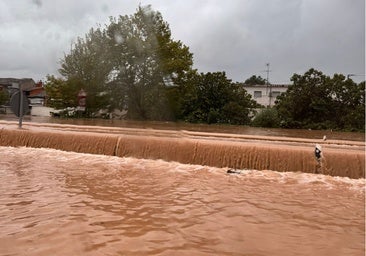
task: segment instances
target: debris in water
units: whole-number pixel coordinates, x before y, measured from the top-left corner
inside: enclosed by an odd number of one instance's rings
[[[315,146],[315,153],[314,151],[316,159],[318,162],[321,160],[322,156],[322,149],[321,145],[317,144]]]
[[[317,163],[317,164],[316,168],[315,173],[323,173],[322,159],[323,157],[322,153],[322,149],[321,145],[317,144],[315,146],[315,150],[314,152]]]
[[[241,171],[239,170],[234,169],[231,169],[227,170],[227,173],[230,174],[241,174]]]

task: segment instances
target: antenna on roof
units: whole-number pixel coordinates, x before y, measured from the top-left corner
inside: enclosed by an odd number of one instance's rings
[[[270,67],[270,63],[266,63],[266,67],[267,67],[266,71],[265,71],[267,75],[266,78],[267,92],[266,92],[269,97],[269,107],[271,107],[272,99],[272,86],[269,81],[269,73],[271,72]],[[268,94],[268,90],[269,88],[269,92]]]
[[[267,68],[265,72],[267,73],[266,79],[266,83],[268,87],[269,81],[269,72],[271,72],[270,67],[270,63],[266,63],[266,66]]]

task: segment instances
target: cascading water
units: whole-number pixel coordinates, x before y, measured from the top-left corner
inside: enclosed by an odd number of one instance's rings
[[[298,171],[312,173],[320,173],[335,176],[344,176],[352,178],[363,178],[365,174],[365,142],[330,140],[324,142],[321,163],[314,155],[314,145],[319,141],[307,139],[279,137],[255,136],[197,132],[142,129],[77,126],[72,125],[28,124],[23,130],[9,128],[5,125],[0,131],[0,146],[9,146],[45,147],[77,152],[153,159],[161,159],[169,161],[176,161],[181,163],[206,165],[216,167],[224,167],[242,169],[271,170],[278,171]]]

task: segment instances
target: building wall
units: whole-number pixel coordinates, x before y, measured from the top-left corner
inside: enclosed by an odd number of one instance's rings
[[[278,96],[287,91],[288,85],[268,85],[270,86],[264,85],[243,85],[243,86],[256,102],[262,105],[267,106],[273,106],[275,101],[277,97]]]
[[[34,116],[41,116],[48,117],[52,115],[50,113],[55,111],[55,109],[47,107],[41,106],[32,106],[31,111],[31,115]]]

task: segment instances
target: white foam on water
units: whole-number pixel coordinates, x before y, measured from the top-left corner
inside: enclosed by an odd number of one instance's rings
[[[234,176],[240,179],[257,179],[266,180],[272,182],[276,182],[280,184],[289,184],[310,185],[314,185],[323,186],[324,188],[331,189],[336,188],[340,186],[353,190],[364,193],[366,186],[366,182],[365,178],[353,179],[346,177],[332,176],[320,174],[304,173],[300,171],[288,172],[281,172],[269,170],[251,170],[245,169],[241,170],[237,169],[235,174],[229,174],[230,176]]]

